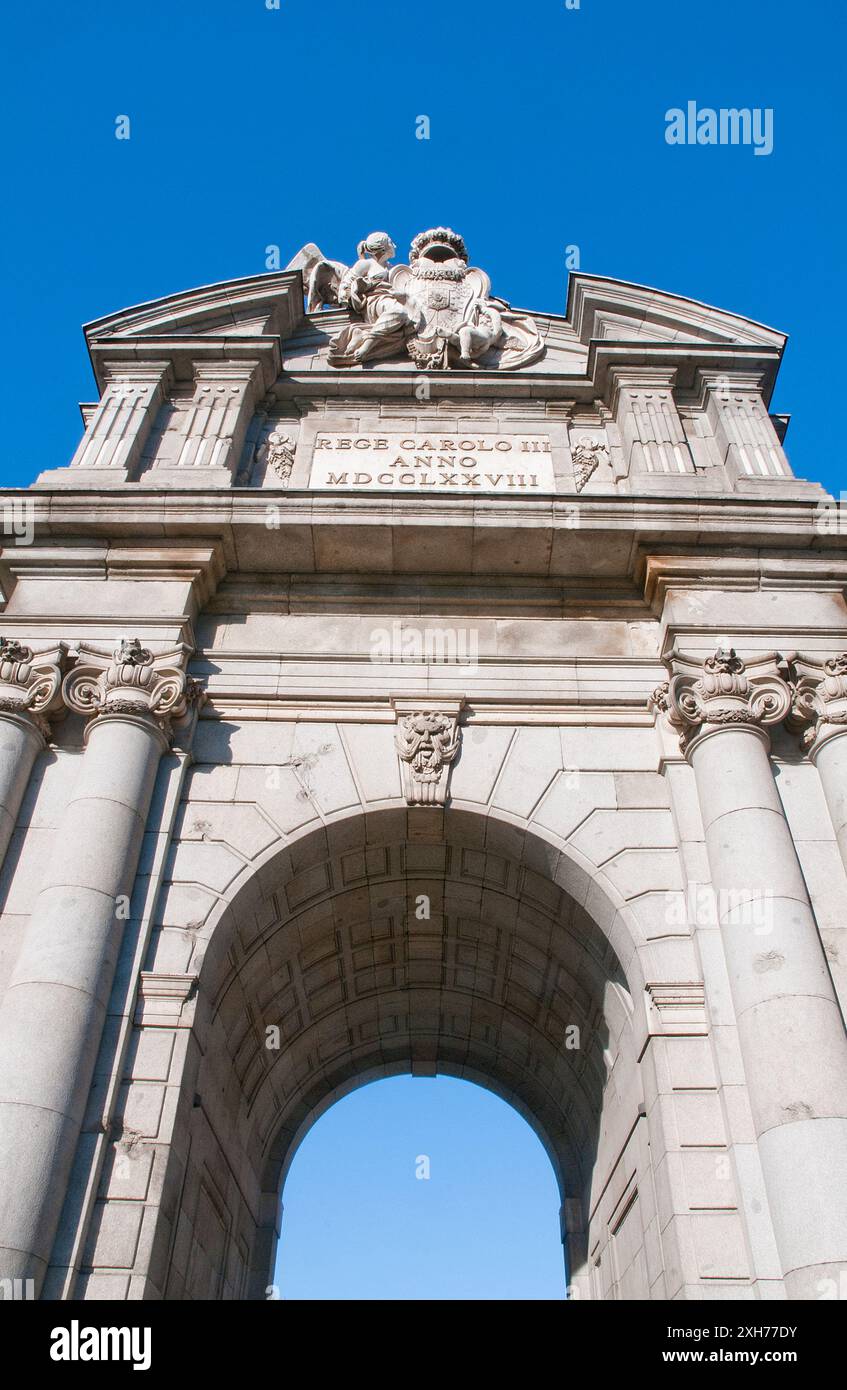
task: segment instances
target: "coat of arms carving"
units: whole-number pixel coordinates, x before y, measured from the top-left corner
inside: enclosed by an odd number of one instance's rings
[[[351,267],[326,259],[312,243],[302,249],[287,268],[302,270],[310,313],[326,305],[348,309],[352,321],[330,341],[330,365],[346,369],[366,362],[406,356],[424,370],[479,367],[513,370],[541,359],[545,346],[533,317],[514,312],[506,301],[491,295],[490,279],[482,270],[468,265],[468,255],[463,238],[449,228],[440,227],[420,233],[412,242],[408,265],[388,266],[397,249],[387,232],[373,232],[358,245],[358,260]]]

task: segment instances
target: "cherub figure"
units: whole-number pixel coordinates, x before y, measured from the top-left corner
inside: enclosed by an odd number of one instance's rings
[[[501,316],[491,301],[474,300],[468,321],[461,325],[451,342],[458,346],[459,356],[457,365],[468,366],[481,357],[498,342],[502,334],[502,320]]]

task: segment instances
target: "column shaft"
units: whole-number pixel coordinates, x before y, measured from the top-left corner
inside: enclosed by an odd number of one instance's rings
[[[784,816],[767,753],[768,736],[753,723],[738,723],[710,729],[695,738],[689,752],[695,775],[754,1122],[789,1298],[819,1298],[819,1281],[833,1277],[847,1264],[847,1208],[842,1197],[847,1166],[847,1038],[789,827]]]
[[[30,778],[36,757],[46,746],[44,736],[31,718],[27,714],[16,715],[0,712],[0,867],[4,861],[6,852]]]
[[[810,756],[818,771],[844,864],[847,869],[847,730],[839,726],[838,732],[820,739],[813,747]]]
[[[5,1175],[0,1191],[0,1277],[33,1278],[38,1290],[48,1263],[88,1095],[123,931],[122,895],[130,895],[160,755],[167,744],[155,720],[143,715],[106,715],[93,722],[75,790],[56,832],[51,859],[25,935],[19,959],[0,1008],[0,1171]]]

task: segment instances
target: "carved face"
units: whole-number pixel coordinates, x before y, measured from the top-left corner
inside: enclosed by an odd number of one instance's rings
[[[445,761],[453,756],[456,746],[452,728],[452,722],[439,713],[423,712],[405,718],[401,724],[401,735],[404,754],[410,762],[414,776],[421,780],[437,780]]]

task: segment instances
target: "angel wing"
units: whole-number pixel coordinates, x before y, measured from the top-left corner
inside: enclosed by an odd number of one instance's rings
[[[348,267],[340,262],[328,260],[314,243],[307,243],[286,266],[287,271],[301,270],[303,276],[307,300],[307,313],[318,312],[326,304],[334,306],[338,304],[338,289],[341,278]]]

